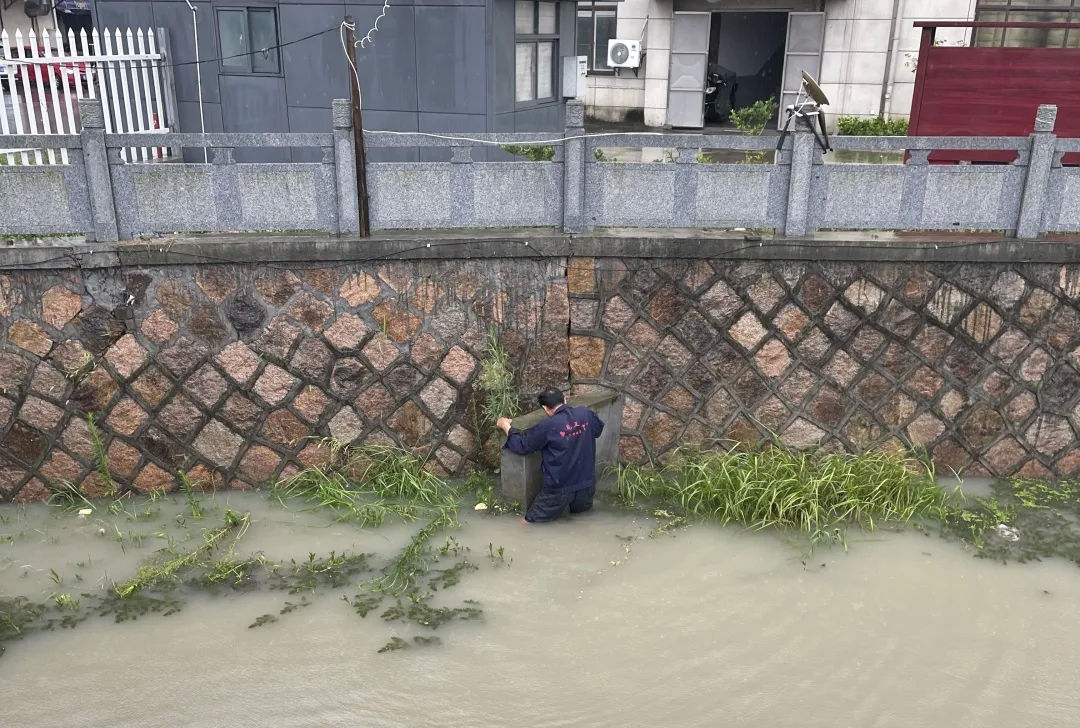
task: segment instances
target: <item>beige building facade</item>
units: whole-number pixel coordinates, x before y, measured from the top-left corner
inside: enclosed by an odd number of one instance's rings
[[[974,19],[978,0],[695,0],[625,0],[615,3],[578,3],[578,55],[587,55],[589,71],[581,95],[591,119],[606,121],[639,121],[650,127],[679,126],[694,127],[694,101],[689,92],[681,99],[677,86],[687,87],[686,66],[678,56],[705,52],[709,71],[716,64],[738,80],[733,103],[738,108],[772,96],[790,104],[795,87],[790,84],[800,70],[809,70],[832,101],[826,112],[832,124],[838,115],[906,117],[910,111],[921,30],[914,27],[915,20],[968,21]],[[643,56],[638,69],[611,69],[607,64],[607,38],[640,40]],[[938,31],[938,42],[968,44],[971,30],[959,28]],[[680,23],[691,31],[680,33]],[[707,46],[700,47],[707,34]]]

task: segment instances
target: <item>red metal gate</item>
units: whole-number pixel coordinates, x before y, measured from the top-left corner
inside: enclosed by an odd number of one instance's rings
[[[1058,108],[1055,132],[1059,137],[1080,137],[1080,48],[964,47],[934,46],[936,29],[945,27],[1070,29],[1080,35],[1080,23],[1026,22],[950,22],[920,21],[913,25],[923,29],[909,127],[910,136],[1026,136],[1032,132],[1037,109],[1040,104],[1055,104]],[[1016,153],[958,151],[935,151],[929,158],[935,162],[1012,162]],[[1080,164],[1080,154],[1065,154],[1063,164]]]

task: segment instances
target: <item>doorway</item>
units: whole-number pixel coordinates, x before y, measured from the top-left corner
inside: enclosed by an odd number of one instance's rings
[[[710,122],[726,121],[725,109],[740,109],[771,98],[779,105],[781,98],[781,92],[789,12],[713,12],[711,17],[708,54],[709,74],[717,74],[724,82],[720,90],[731,97],[719,99]]]

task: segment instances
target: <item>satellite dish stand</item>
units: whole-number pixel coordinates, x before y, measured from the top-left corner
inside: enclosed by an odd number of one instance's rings
[[[793,105],[787,107],[785,111],[786,117],[784,125],[776,147],[779,152],[794,124],[803,123],[814,135],[815,139],[823,152],[829,152],[832,148],[829,141],[822,107],[829,104],[828,98],[809,74],[803,71],[802,75],[803,79],[801,87]]]

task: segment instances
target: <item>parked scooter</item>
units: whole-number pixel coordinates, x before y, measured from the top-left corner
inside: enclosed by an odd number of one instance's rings
[[[737,89],[737,75],[733,71],[717,64],[709,64],[704,97],[705,108],[704,115],[706,122],[725,122],[735,106],[735,93]]]

